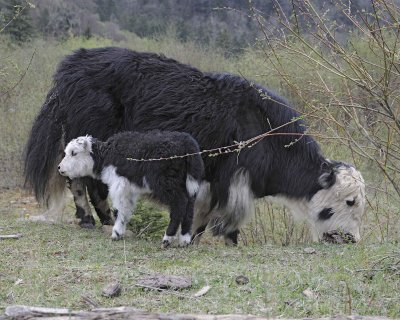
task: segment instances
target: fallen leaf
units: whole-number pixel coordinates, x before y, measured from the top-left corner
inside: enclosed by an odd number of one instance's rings
[[[209,285],[205,286],[199,290],[199,291],[194,294],[194,297],[200,297],[205,295],[211,288],[211,286],[207,286]]]

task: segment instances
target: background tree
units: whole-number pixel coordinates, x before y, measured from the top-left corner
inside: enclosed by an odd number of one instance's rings
[[[20,0],[0,0],[0,18],[1,28],[5,27],[3,32],[10,35],[11,39],[17,42],[24,42],[30,39],[34,34],[34,29],[32,25],[30,16],[29,12],[30,8],[30,4],[26,1]]]

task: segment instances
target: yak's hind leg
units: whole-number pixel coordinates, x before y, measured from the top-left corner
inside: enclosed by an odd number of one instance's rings
[[[111,210],[107,200],[108,194],[108,187],[103,183],[99,180],[97,180],[90,178],[85,178],[85,180],[90,199],[91,202],[103,226],[104,225],[114,225],[114,218]]]
[[[240,233],[240,231],[239,230],[235,230],[225,235],[224,236],[224,240],[226,245],[229,246],[234,246],[238,245],[238,237]]]
[[[230,181],[228,197],[226,204],[218,207],[212,213],[207,215],[196,212],[195,221],[201,219],[205,222],[205,219],[208,218],[207,223],[214,236],[223,235],[225,240],[225,245],[237,245],[238,241],[239,230],[250,217],[254,215],[254,196],[251,187],[251,183],[249,173],[243,169],[238,169],[232,176]]]
[[[191,243],[195,244],[199,244],[201,237],[205,231],[210,221],[213,214],[213,212],[207,211],[196,211],[194,216],[193,223],[193,234],[191,239]]]
[[[76,208],[76,217],[80,220],[79,225],[84,228],[92,229],[95,225],[95,221],[92,214],[86,193],[86,185],[83,179],[72,179],[70,185],[70,189],[73,195]]]
[[[210,184],[207,182],[203,182],[200,186],[195,202],[194,209],[194,214],[192,228],[193,233],[191,241],[194,244],[198,244],[202,235],[205,231],[208,224],[211,219],[213,214],[211,210],[210,211],[211,205],[211,199]]]

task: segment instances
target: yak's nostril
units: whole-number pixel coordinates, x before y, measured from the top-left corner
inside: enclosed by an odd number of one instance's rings
[[[58,166],[58,170],[60,170],[60,166]]]

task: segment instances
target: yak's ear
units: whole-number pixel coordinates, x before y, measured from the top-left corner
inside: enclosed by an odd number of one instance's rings
[[[334,168],[334,164],[328,160],[328,161],[323,163],[321,166],[321,171],[322,173],[318,179],[319,184],[325,189],[329,189],[336,181],[336,173]]]

